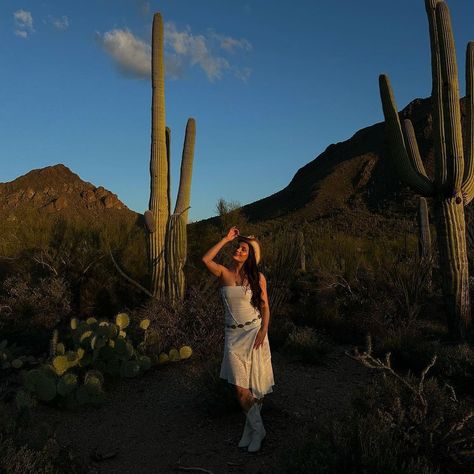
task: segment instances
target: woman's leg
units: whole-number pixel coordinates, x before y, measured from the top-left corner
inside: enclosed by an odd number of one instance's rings
[[[250,408],[254,403],[256,400],[253,396],[250,390],[250,389],[242,387],[235,385],[236,390],[236,394],[240,405],[245,413],[247,413]]]

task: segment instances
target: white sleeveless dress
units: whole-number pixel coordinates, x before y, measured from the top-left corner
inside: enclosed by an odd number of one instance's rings
[[[243,286],[223,286],[220,290],[225,309],[225,340],[223,360],[221,365],[220,378],[226,379],[229,383],[250,389],[255,398],[261,398],[272,391],[274,383],[270,347],[267,335],[259,349],[253,349],[257,333],[261,326],[262,319],[260,313],[251,304],[252,290]]]

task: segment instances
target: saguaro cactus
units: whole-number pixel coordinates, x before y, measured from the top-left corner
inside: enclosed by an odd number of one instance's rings
[[[417,214],[419,237],[419,254],[422,259],[431,259],[431,236],[430,229],[428,208],[426,198],[420,196],[419,199],[418,216]]]
[[[432,64],[433,87],[432,92],[433,116],[433,126],[436,170],[433,181],[427,175],[422,162],[411,122],[406,119],[403,124],[403,133],[388,77],[381,74],[379,83],[388,139],[391,150],[400,178],[416,192],[423,196],[433,197],[439,254],[440,267],[442,274],[443,290],[448,316],[448,324],[452,334],[463,338],[471,323],[468,269],[465,228],[464,207],[474,198],[474,176],[473,75],[474,42],[469,42],[467,49],[466,69],[467,121],[466,145],[463,151],[463,143],[456,58],[455,49],[448,6],[441,0],[425,0],[429,22]]]
[[[152,121],[150,169],[151,183],[149,209],[145,214],[145,220],[149,233],[149,257],[151,280],[151,293],[158,299],[182,297],[184,293],[184,275],[181,270],[186,258],[186,237],[187,209],[189,208],[195,136],[195,122],[193,118],[188,119],[182,159],[180,182],[177,202],[173,216],[170,219],[170,130],[166,127],[165,118],[164,70],[163,51],[164,47],[163,34],[163,21],[160,13],[155,13],[153,21],[152,46]],[[169,283],[175,280],[179,283],[175,285]]]
[[[194,119],[189,119],[187,123],[181,165],[180,180],[177,198],[174,213],[169,217],[166,234],[165,258],[166,266],[166,285],[165,290],[167,298],[172,302],[183,299],[185,288],[185,280],[183,268],[186,261],[187,251],[187,239],[186,226],[189,206],[192,175],[192,167],[194,154],[195,134],[195,123]]]

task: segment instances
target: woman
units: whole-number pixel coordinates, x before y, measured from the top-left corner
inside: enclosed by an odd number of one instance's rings
[[[267,335],[270,315],[265,276],[257,270],[261,252],[259,242],[252,236],[246,237],[240,236],[237,227],[232,227],[224,238],[205,253],[202,260],[210,272],[219,278],[221,286],[220,290],[225,309],[225,344],[220,376],[235,386],[237,398],[246,416],[246,421],[243,434],[238,446],[252,452],[258,451],[266,434],[260,414],[264,394],[271,393],[274,383],[270,349]],[[233,253],[230,269],[213,261],[221,249],[228,243],[235,240],[238,244]]]

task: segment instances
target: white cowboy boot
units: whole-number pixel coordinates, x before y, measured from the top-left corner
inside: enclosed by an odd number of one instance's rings
[[[247,448],[250,444],[252,440],[253,429],[249,421],[247,416],[244,411],[244,413],[246,416],[246,420],[244,428],[243,434],[238,444],[239,449],[240,448]],[[258,405],[259,411],[261,411],[262,404],[260,403],[256,405]]]
[[[251,426],[253,430],[252,435],[252,439],[248,447],[248,452],[256,452],[260,450],[262,441],[265,437],[266,433],[260,413],[259,407],[257,403],[254,403],[248,412],[247,417]]]
[[[239,448],[247,448],[251,442],[252,438],[252,434],[253,430],[248,420],[247,414],[246,416],[246,420],[243,433],[238,445]]]

